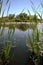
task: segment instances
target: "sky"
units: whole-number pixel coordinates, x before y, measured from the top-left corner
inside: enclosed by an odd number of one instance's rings
[[[4,10],[5,9],[4,15],[7,15],[7,12],[9,3],[10,3],[10,8],[8,14],[16,14],[16,15],[22,12],[23,9],[25,10],[23,12],[28,13],[28,10],[32,13],[30,14],[34,14],[32,8],[31,9],[32,3],[31,4],[30,0],[9,0],[9,1],[8,5],[6,7],[6,0],[3,0],[2,13]],[[43,9],[40,4],[42,2],[43,4],[43,0],[32,0],[33,4],[34,2],[34,7],[38,12],[42,12],[43,10]]]

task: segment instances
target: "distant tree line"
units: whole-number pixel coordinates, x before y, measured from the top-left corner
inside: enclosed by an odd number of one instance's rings
[[[25,13],[20,13],[19,15],[11,14],[9,14],[9,16],[2,17],[0,18],[0,22],[37,22],[39,20],[37,15],[36,14],[32,15],[31,16]]]

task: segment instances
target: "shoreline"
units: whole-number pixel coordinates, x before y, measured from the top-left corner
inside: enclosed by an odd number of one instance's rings
[[[4,25],[2,24],[8,25],[13,24],[11,25],[16,24],[36,24],[34,23],[38,24],[36,23],[42,23],[43,25],[43,22],[4,22],[0,24]]]

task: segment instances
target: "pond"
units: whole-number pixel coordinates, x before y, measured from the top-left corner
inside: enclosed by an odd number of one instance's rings
[[[26,63],[28,63],[26,62],[28,60],[28,58],[31,55],[31,52],[28,50],[28,47],[26,45],[27,43],[29,43],[28,34],[31,36],[32,36],[33,30],[32,26],[24,24],[24,25],[18,25],[15,27],[15,29],[12,28],[9,28],[9,27],[4,27],[4,28],[1,26],[1,28],[0,28],[0,50],[3,46],[5,42],[7,43],[7,42],[9,43],[11,41],[12,42],[12,49],[11,48],[10,57],[12,57],[10,58],[10,61],[11,62],[10,65],[25,65],[25,64],[27,65]],[[36,28],[40,31],[40,41],[42,38],[43,37],[42,35],[42,31],[43,31],[43,24],[39,23],[36,25]],[[13,60],[11,60],[11,58],[13,58]],[[22,26],[25,26],[25,27],[22,27]],[[26,29],[23,29],[23,28],[26,28]],[[28,55],[28,54],[30,54]],[[29,51],[29,52],[28,52]]]

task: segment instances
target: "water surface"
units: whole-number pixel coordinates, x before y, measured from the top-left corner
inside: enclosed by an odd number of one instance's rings
[[[16,27],[15,29],[10,29],[7,27],[3,27],[5,28],[1,27],[0,30],[0,48],[3,47],[4,43],[7,42],[5,43],[12,41],[12,47],[11,51],[10,56],[14,56],[13,59],[12,64],[11,65],[15,64],[16,65],[25,65],[28,57],[29,56],[31,55],[31,53],[28,49],[26,45],[28,42],[29,44],[28,33],[31,37],[33,33],[33,28],[31,27],[29,27],[25,30],[21,30],[21,29]],[[40,40],[43,36],[42,34],[41,34],[43,30],[42,31],[43,27],[43,24],[39,23],[38,23],[36,27],[39,31],[40,33]],[[3,28],[3,32],[2,30]],[[2,35],[1,33],[2,31]],[[27,54],[29,53],[29,55]],[[25,24],[24,23],[24,25],[25,25]],[[29,51],[29,52],[28,52],[28,51]]]

